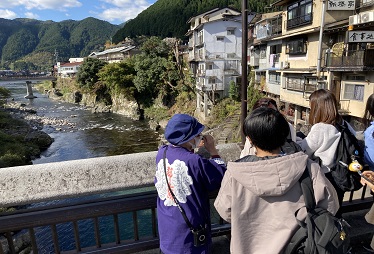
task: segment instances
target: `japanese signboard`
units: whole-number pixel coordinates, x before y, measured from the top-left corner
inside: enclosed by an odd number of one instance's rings
[[[328,0],[327,6],[327,10],[355,10],[355,0]]]
[[[374,31],[349,31],[349,36],[348,41],[351,42],[358,42],[356,43],[363,42],[374,42]]]

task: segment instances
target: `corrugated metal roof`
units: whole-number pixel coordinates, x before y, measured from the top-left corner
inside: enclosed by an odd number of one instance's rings
[[[119,52],[125,52],[127,51],[135,48],[135,46],[123,46],[121,47],[113,48],[105,50],[101,52],[95,52],[95,55],[100,56],[98,55],[103,55]]]

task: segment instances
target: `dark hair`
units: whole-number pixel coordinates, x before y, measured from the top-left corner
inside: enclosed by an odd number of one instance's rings
[[[371,121],[374,120],[374,94],[371,94],[367,100],[365,110],[364,116],[363,118],[365,126],[367,127],[369,126]]]
[[[253,145],[265,151],[269,152],[274,150],[280,147],[285,143],[286,139],[289,134],[290,130],[289,126],[286,120],[282,114],[278,111],[271,108],[263,107],[259,107],[251,112],[251,113],[245,120],[243,126],[243,131],[244,135],[250,138]]]
[[[310,107],[309,124],[313,125],[321,122],[334,125],[342,122],[342,119],[338,112],[337,101],[335,95],[331,92],[324,89],[320,89],[313,92],[309,97],[310,101]]]
[[[276,109],[278,109],[277,106],[276,101],[274,99],[270,98],[267,98],[265,97],[260,99],[255,102],[252,108],[252,110],[254,110],[260,107],[269,107],[269,105],[273,105]]]

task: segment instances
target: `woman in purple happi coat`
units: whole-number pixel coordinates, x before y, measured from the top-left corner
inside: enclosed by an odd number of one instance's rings
[[[208,193],[219,189],[226,167],[224,161],[221,159],[215,146],[213,137],[209,135],[201,135],[205,127],[191,116],[186,114],[175,114],[169,121],[165,129],[165,138],[171,144],[160,146],[156,159],[157,166],[155,180],[155,185],[158,193],[157,204],[158,227],[160,239],[160,248],[161,252],[167,254],[190,253],[210,253],[211,249],[211,234],[210,209]],[[199,155],[194,153],[194,149],[200,146],[204,146],[211,156],[210,160]],[[198,242],[194,244],[194,233],[191,231],[200,231],[197,235]],[[177,207],[180,206],[183,212]]]

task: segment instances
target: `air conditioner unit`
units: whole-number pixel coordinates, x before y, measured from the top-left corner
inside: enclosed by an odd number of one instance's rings
[[[355,25],[360,23],[360,16],[358,13],[357,15],[349,16],[349,25]]]
[[[360,16],[360,23],[362,23],[373,22],[374,20],[374,12],[370,11],[372,12],[364,12],[359,14]]]

